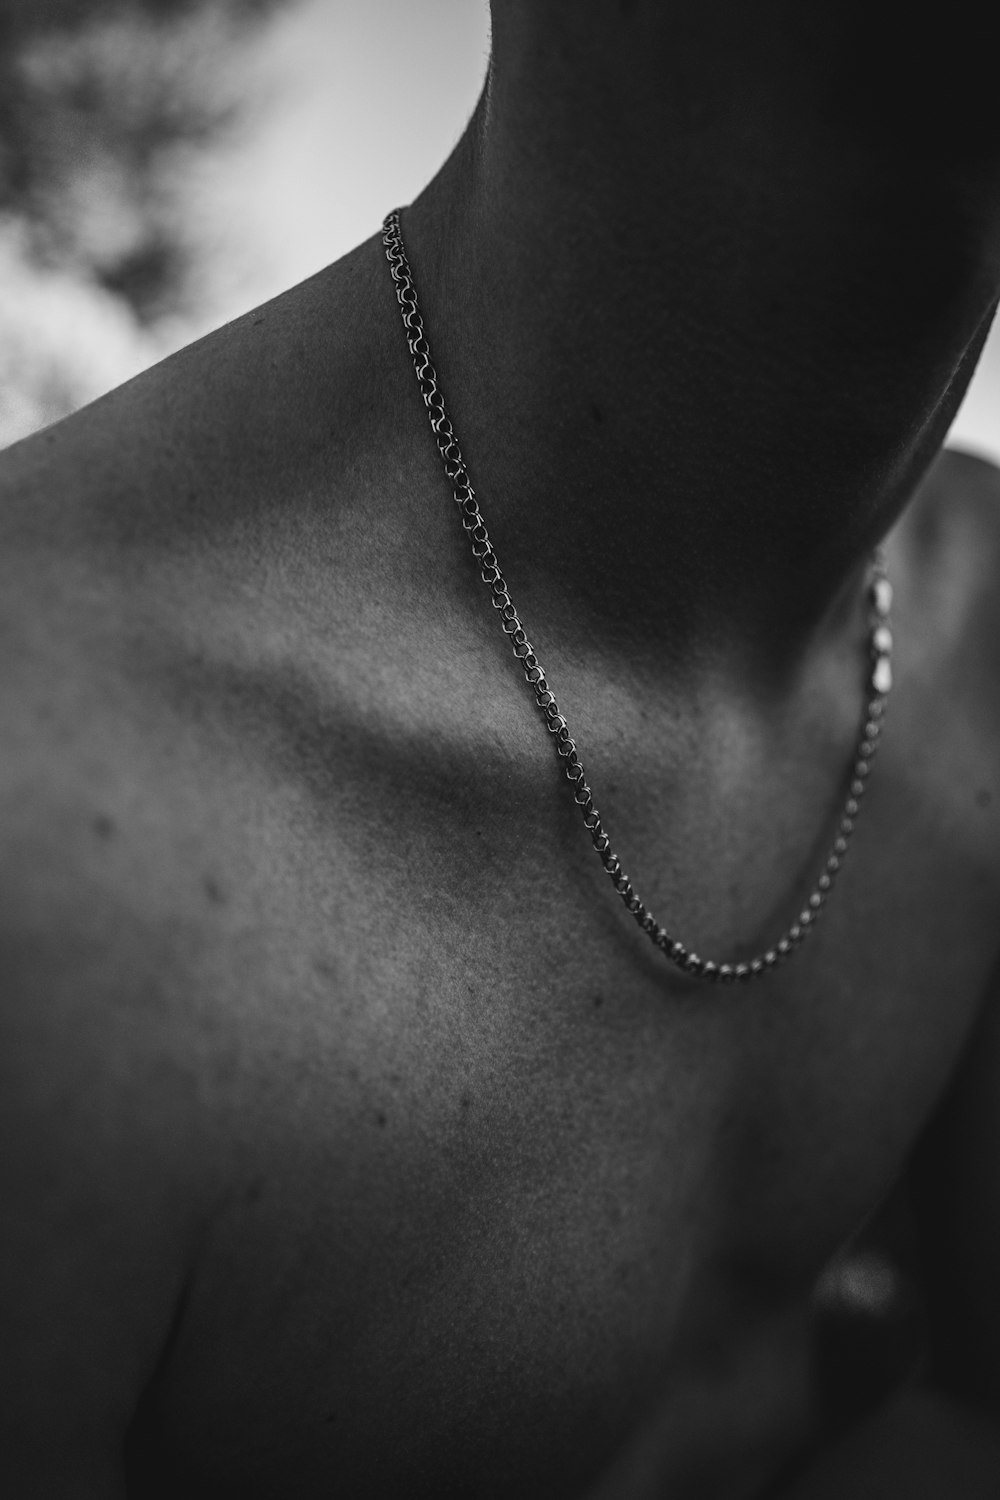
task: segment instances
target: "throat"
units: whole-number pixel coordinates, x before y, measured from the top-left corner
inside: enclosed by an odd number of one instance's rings
[[[623,868],[597,804],[577,742],[518,611],[476,493],[435,369],[414,279],[403,240],[399,212],[393,212],[384,221],[384,244],[415,374],[463,530],[467,532],[483,585],[523,672],[525,684],[553,744],[593,848],[630,916],[662,956],[693,979],[726,982],[748,982],[765,977],[809,937],[835,882],[850,844],[872,761],[880,743],[882,717],[891,680],[890,657],[892,642],[888,621],[891,591],[880,557],[876,560],[869,595],[870,628],[867,645],[875,664],[865,686],[863,725],[851,763],[848,791],[832,846],[797,918],[779,938],[758,953],[719,962],[702,958],[656,917]]]

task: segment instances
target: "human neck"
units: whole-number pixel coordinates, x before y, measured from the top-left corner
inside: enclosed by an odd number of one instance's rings
[[[948,212],[949,239],[918,234],[904,170],[887,142],[883,152],[795,112],[797,100],[738,96],[738,70],[696,112],[664,58],[659,32],[610,18],[613,7],[593,5],[561,57],[501,34],[488,93],[456,155],[403,221],[433,351],[455,426],[507,572],[598,638],[687,659],[759,649],[761,660],[806,650],[861,560],[901,508],[944,434],[967,379],[995,289],[985,269],[971,276],[959,194],[942,167],[929,188]]]

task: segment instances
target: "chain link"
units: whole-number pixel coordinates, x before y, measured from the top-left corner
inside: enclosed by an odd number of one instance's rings
[[[880,739],[886,700],[892,684],[890,615],[892,592],[880,553],[875,557],[870,585],[870,659],[863,729],[855,750],[848,793],[839,821],[838,830],[819,877],[799,915],[772,947],[748,960],[734,963],[704,960],[660,924],[638,895],[614,850],[593,796],[578,749],[514,604],[487,529],[438,382],[401,233],[400,210],[394,210],[383,222],[383,240],[417,380],[444,468],[484,583],[543,719],[596,852],[626,909],[663,955],[685,974],[708,981],[727,983],[751,981],[768,973],[800,947],[814,928],[844,863]]]

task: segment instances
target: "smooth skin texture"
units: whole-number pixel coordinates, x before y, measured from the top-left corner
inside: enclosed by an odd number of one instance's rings
[[[403,220],[441,379],[513,593],[575,732],[615,844],[651,906],[702,954],[734,959],[764,947],[796,914],[830,836],[864,701],[867,555],[883,537],[896,594],[896,689],[851,856],[821,926],[795,960],[753,991],[706,989],[669,970],[611,895],[467,551],[426,425],[378,235],[326,272],[0,458],[4,858],[2,927],[4,1490],[20,1500],[450,1496],[648,1500],[995,1495],[998,1481],[1000,903],[1000,477],[988,464],[938,452],[1000,290],[1000,146],[976,85],[938,39],[907,32],[907,68],[881,70],[871,5],[861,48],[854,9],[497,2],[489,90],[455,155]],[[905,1171],[914,1176],[936,1337],[927,1385],[828,1449],[808,1370],[810,1292],[824,1264]]]

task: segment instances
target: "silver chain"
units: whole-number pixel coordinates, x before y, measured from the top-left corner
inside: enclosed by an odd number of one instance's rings
[[[383,239],[417,379],[444,468],[481,573],[504,633],[508,636],[572,788],[572,794],[596,852],[625,907],[654,944],[675,966],[694,977],[723,983],[746,982],[766,974],[799,948],[813,929],[844,863],[880,737],[886,700],[892,684],[890,611],[893,594],[880,553],[875,557],[869,591],[871,625],[868,646],[872,664],[867,678],[864,724],[853,758],[849,789],[834,840],[822,872],[797,919],[770,948],[748,961],[721,964],[701,958],[660,924],[639,897],[614,850],[594,800],[579,752],[515,607],[496,556],[438,382],[401,233],[399,209],[385,218]]]

